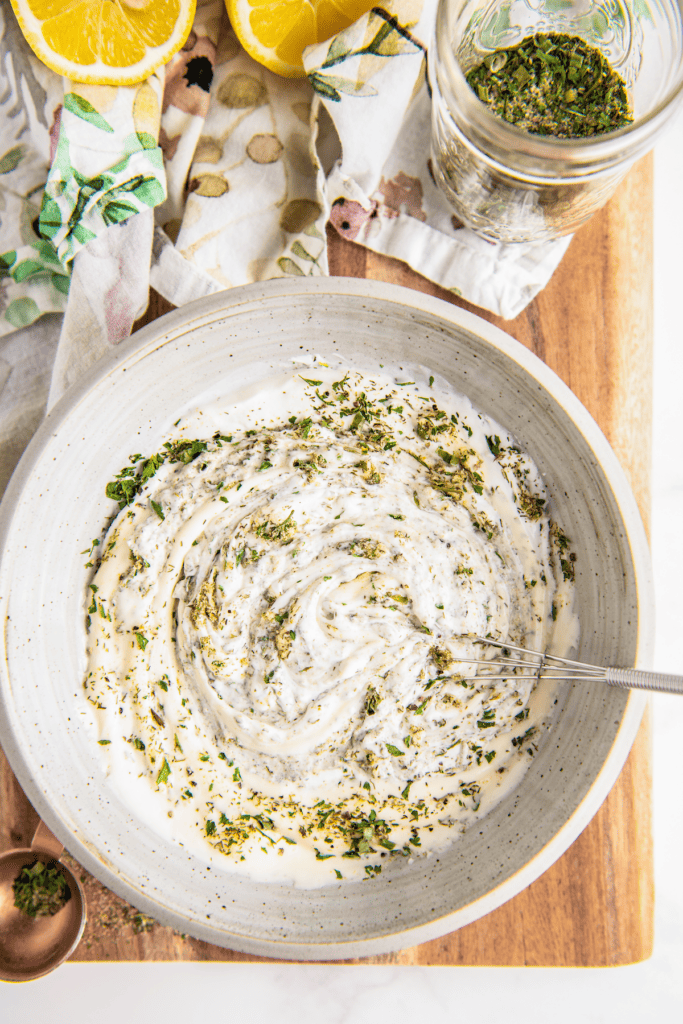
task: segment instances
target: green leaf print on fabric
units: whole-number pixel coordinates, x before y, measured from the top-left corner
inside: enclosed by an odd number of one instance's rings
[[[138,207],[124,201],[114,200],[105,204],[102,211],[103,219],[106,224],[120,223],[126,220],[138,212]]]
[[[39,222],[41,233],[45,238],[54,239],[60,234],[59,245],[67,243],[67,260],[73,258],[76,250],[69,236],[82,246],[97,235],[82,222],[87,219],[89,223],[101,223],[103,228],[127,220],[145,207],[153,207],[165,200],[166,190],[155,176],[139,174],[119,183],[111,173],[103,173],[90,180],[72,168],[72,177],[78,188],[66,208],[72,206],[68,221],[65,225],[62,218],[65,207],[54,199],[44,198]]]
[[[0,158],[0,176],[9,173],[15,169],[23,158],[24,152],[24,146],[20,145],[11,149]]]
[[[82,219],[87,205],[94,196],[108,189],[113,180],[106,175],[101,175],[92,179],[87,179],[74,169],[73,177],[78,187],[73,207],[67,223],[67,234],[70,229],[78,240],[74,228],[79,225]],[[42,234],[42,212],[40,224]]]
[[[129,154],[143,151],[147,153],[148,157],[156,162],[155,155],[159,150],[158,144],[156,138],[151,134],[145,131],[137,131],[129,133],[122,141],[121,145],[125,155],[119,162],[110,168],[110,173],[116,173],[127,168]]]
[[[308,76],[313,89],[323,97],[337,102],[341,100],[341,93],[357,96],[372,96],[377,95],[377,90],[368,84],[336,76],[329,76],[323,75],[318,72],[313,72]]]
[[[153,84],[119,88],[114,101],[107,106],[106,118],[97,107],[104,106],[95,96],[87,99],[75,90],[65,95],[57,147],[44,192],[39,223],[42,237],[52,242],[60,264],[66,268],[80,248],[112,226],[126,221],[137,214],[166,200],[166,177],[162,153],[157,143],[153,117],[147,115],[153,107],[157,115],[161,105],[161,83],[155,78]],[[93,151],[100,153],[107,161],[103,169],[94,174],[90,171]]]
[[[325,77],[317,72],[308,73],[308,78],[313,90],[325,99],[337,102],[341,101],[341,94],[329,84]]]
[[[309,252],[298,240],[294,240],[289,251],[295,256],[310,263],[311,265],[308,275],[295,261],[286,256],[281,257],[277,260],[277,264],[284,273],[297,276],[310,276],[314,274],[314,267],[318,273],[323,273],[318,261],[321,254],[316,257]]]
[[[156,177],[148,176],[143,178],[131,190],[139,201],[143,202],[148,206],[153,207],[163,202],[166,197],[166,192]]]
[[[346,44],[346,33],[343,31],[331,41],[323,67],[328,67],[347,58],[352,51]]]
[[[69,277],[61,271],[61,266],[51,243],[41,240],[21,248],[19,255],[15,249],[0,255],[0,280],[10,280],[17,284],[22,284],[28,281],[32,283],[38,278],[42,276],[45,283],[55,284],[55,278],[60,278],[60,283],[56,285],[59,291],[65,294],[68,290]],[[55,267],[60,268],[55,274]]]
[[[70,282],[70,278],[64,274],[53,273],[51,276],[51,282],[54,288],[59,292],[65,295],[68,294]]]
[[[44,196],[43,202],[40,215],[39,228],[42,236],[46,239],[52,239],[62,226],[62,221],[61,208],[57,202]]]
[[[277,263],[280,268],[285,274],[297,276],[306,276],[304,272],[294,261],[287,257],[280,257],[277,261]]]
[[[373,8],[368,17],[368,31],[374,33],[367,44],[354,49],[348,45],[349,33],[343,32],[332,40],[322,65],[308,74],[309,81],[316,92],[325,99],[339,103],[343,94],[358,96],[377,96],[377,90],[367,82],[371,76],[367,62],[361,61],[355,77],[349,78],[323,74],[325,70],[356,58],[388,58],[425,51],[424,45],[413,37],[408,29],[380,8]]]
[[[5,311],[5,319],[17,329],[28,326],[34,322],[42,313],[33,298],[27,297],[22,297],[14,300],[10,303]]]
[[[147,132],[136,132],[135,134],[140,147],[144,150],[151,150],[157,148],[157,141],[154,136]]]
[[[317,258],[310,254],[299,241],[294,241],[291,247],[292,254],[311,262],[317,264]]]
[[[426,49],[412,36],[408,29],[399,24],[396,17],[385,19],[385,24],[381,26],[372,40],[362,52],[378,56],[391,57]],[[384,19],[385,15],[376,8],[372,13]]]
[[[126,194],[148,206],[154,206],[163,201],[165,197],[165,191],[155,177],[138,174],[129,179],[116,184],[111,176],[106,175],[106,183],[98,184],[100,179],[93,179],[88,186],[96,186],[94,191],[103,193],[97,200],[97,205],[102,211],[115,200],[119,197]],[[140,208],[132,204],[128,204],[131,214],[138,212]]]
[[[370,55],[385,57],[393,57],[426,49],[424,45],[413,37],[408,29],[401,25],[398,20],[379,8],[374,8],[371,13],[368,28],[374,20],[381,22],[375,34],[369,43],[357,49],[346,49],[344,42],[344,32],[333,40],[321,69],[331,67],[357,56]]]
[[[10,276],[11,269],[17,258],[17,253],[13,250],[0,255],[0,279],[6,277]]]
[[[20,283],[28,278],[40,273],[44,273],[45,269],[42,264],[32,259],[25,259],[12,268],[12,273],[11,275],[15,282]]]
[[[75,93],[67,93],[64,97],[64,105],[65,109],[99,129],[112,134],[115,130],[87,99]]]
[[[74,237],[80,244],[82,246],[86,245],[89,241],[96,237],[95,233],[78,222],[73,228],[72,233]]]
[[[42,239],[33,243],[33,247],[45,263],[61,266],[59,259],[52,243],[46,240]]]

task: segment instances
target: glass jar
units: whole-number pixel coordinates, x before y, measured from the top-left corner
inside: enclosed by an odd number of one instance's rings
[[[459,219],[482,236],[497,242],[540,242],[571,233],[603,206],[633,163],[650,149],[683,101],[683,0],[439,0],[435,34],[429,57],[429,75],[432,92],[432,167],[435,179]],[[465,74],[495,51],[512,46],[539,32],[578,36],[600,51],[626,84],[634,121],[624,128],[597,136],[567,139],[529,133],[495,116],[467,84]]]

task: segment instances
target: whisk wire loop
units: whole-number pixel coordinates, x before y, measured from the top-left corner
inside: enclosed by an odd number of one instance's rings
[[[476,637],[473,642],[487,645],[502,650],[503,656],[490,658],[458,658],[459,662],[493,670],[477,672],[480,677],[501,675],[500,669],[511,669],[510,675],[519,681],[537,681],[542,679],[560,682],[603,682],[619,688],[634,688],[662,692],[683,694],[683,676],[651,672],[632,668],[600,667],[525,648],[486,637]],[[511,657],[513,651],[521,657]],[[517,674],[520,669],[524,670],[524,674]]]

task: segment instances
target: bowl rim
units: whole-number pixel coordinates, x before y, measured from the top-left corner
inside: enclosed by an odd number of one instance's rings
[[[640,514],[625,474],[603,432],[577,397],[553,370],[523,344],[474,313],[441,299],[397,285],[363,279],[333,278],[278,279],[241,286],[202,298],[168,313],[142,328],[87,371],[52,407],[26,449],[9,482],[0,507],[0,579],[14,514],[24,489],[47,444],[92,388],[125,364],[133,364],[169,341],[216,319],[275,296],[352,296],[373,301],[380,300],[429,314],[476,335],[509,358],[546,389],[572,421],[597,458],[613,492],[631,550],[638,603],[638,621],[635,664],[643,669],[651,666],[654,642],[654,590],[648,543]],[[596,814],[617,779],[635,739],[647,701],[644,693],[630,690],[620,724],[608,754],[591,787],[564,825],[527,863],[481,897],[463,907],[422,924],[383,936],[358,940],[312,943],[250,937],[223,931],[219,940],[214,929],[192,921],[191,932],[198,938],[249,954],[287,959],[314,960],[346,959],[394,951],[442,936],[480,918],[514,897],[558,860]],[[0,742],[23,790],[43,820],[82,865],[111,890],[163,923],[187,931],[188,922],[161,906],[113,872],[90,844],[68,830],[51,806],[47,796],[33,778],[21,746],[21,734],[13,714],[11,681],[7,667],[6,620],[4,610],[0,644]]]

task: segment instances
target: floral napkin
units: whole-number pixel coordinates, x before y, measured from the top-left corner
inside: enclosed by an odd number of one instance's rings
[[[9,5],[1,5],[0,13],[0,336],[25,327],[45,313],[64,311],[69,287],[69,271],[61,264],[51,243],[41,237],[38,228],[43,193],[50,161],[50,142],[49,131],[53,111],[62,102],[63,82],[36,59],[25,42]]]
[[[157,143],[163,86],[163,80],[155,74],[137,87],[119,88],[66,82],[62,104],[56,108],[51,133],[56,142],[41,208],[39,226],[42,237],[51,241],[62,264],[67,267],[82,247],[103,233],[106,228],[162,203],[166,199],[165,178],[162,152]]]
[[[204,124],[191,127],[195,148],[186,147],[184,164],[172,150],[176,182],[187,182],[187,191],[169,186],[175,197],[158,210],[151,277],[153,287],[175,305],[218,289],[273,277],[327,274],[325,226],[329,219],[340,235],[405,262],[440,285],[508,319],[517,315],[548,281],[565,252],[570,239],[541,245],[493,245],[459,223],[432,179],[429,159],[430,101],[426,78],[426,53],[434,21],[436,0],[395,0],[385,8],[376,7],[331,40],[309,49],[304,56],[307,80],[284,80],[259,67],[241,48],[227,23],[220,30],[215,54],[203,50],[214,65],[206,111],[191,107]],[[190,117],[179,124],[178,107],[191,106],[176,86],[172,105],[162,117],[162,146],[180,146],[190,127]],[[191,50],[184,79],[193,81],[195,59]]]
[[[0,99],[0,271],[0,334],[26,326],[45,312],[65,310],[70,275],[73,280],[53,384],[53,398],[110,345],[124,338],[144,307],[149,283],[175,305],[232,286],[274,277],[328,274],[325,227],[328,220],[341,235],[405,262],[442,286],[504,317],[515,317],[549,279],[567,247],[568,239],[537,246],[506,246],[487,243],[457,221],[433,181],[429,161],[430,100],[426,82],[426,58],[437,0],[399,0],[371,10],[347,30],[305,52],[306,79],[286,80],[272,74],[244,53],[227,20],[223,0],[199,0],[193,30],[183,48],[162,71],[138,86],[119,89],[78,85],[58,78],[33,58],[8,7],[0,11],[0,59],[7,83]]]

